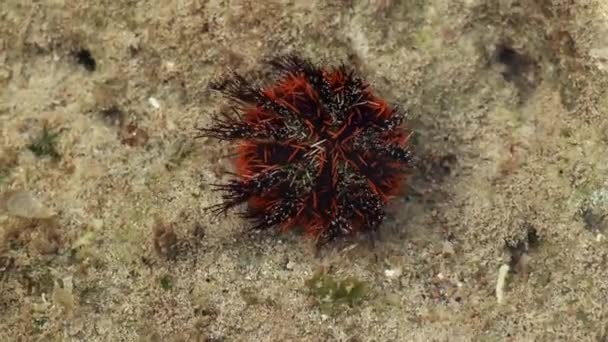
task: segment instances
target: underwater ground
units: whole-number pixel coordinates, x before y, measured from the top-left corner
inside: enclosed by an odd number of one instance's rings
[[[608,117],[608,2],[601,0],[453,0],[282,1],[212,0],[142,1],[2,0],[0,12],[0,341],[608,341]],[[337,241],[319,255],[311,242],[296,234],[252,233],[238,216],[214,217],[203,209],[221,199],[204,184],[224,180],[231,169],[230,146],[194,136],[227,102],[208,90],[208,83],[231,68],[248,75],[264,75],[263,59],[290,51],[326,64],[345,62],[357,68],[380,96],[409,110],[413,149],[418,157],[404,196],[392,202],[379,239],[374,245],[364,238]]]

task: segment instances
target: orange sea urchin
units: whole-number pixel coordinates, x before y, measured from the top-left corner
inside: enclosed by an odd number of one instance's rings
[[[412,155],[407,147],[409,135],[403,124],[405,114],[373,94],[368,86],[345,65],[330,68],[318,67],[303,59],[292,55],[271,60],[269,64],[275,71],[277,82],[259,89],[237,74],[212,86],[236,102],[232,113],[215,118],[212,127],[201,129],[201,136],[237,142],[236,177],[227,183],[215,186],[224,193],[223,202],[212,207],[218,214],[243,203],[248,203],[248,209],[242,216],[252,220],[254,230],[275,227],[285,230],[298,226],[317,239],[319,243],[357,232],[375,232],[385,217],[383,206],[400,191]]]

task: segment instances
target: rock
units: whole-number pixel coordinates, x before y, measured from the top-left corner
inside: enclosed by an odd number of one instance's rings
[[[594,48],[589,51],[589,55],[593,58],[598,69],[602,70],[603,71],[607,71],[608,69],[608,47],[602,47],[600,48]]]
[[[54,216],[54,212],[39,200],[31,193],[27,191],[17,191],[6,195],[5,201],[6,211],[11,215],[25,218],[38,219],[47,219]]]

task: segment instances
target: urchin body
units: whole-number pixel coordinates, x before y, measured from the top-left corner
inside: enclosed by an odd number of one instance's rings
[[[347,67],[321,68],[295,56],[288,56],[273,60],[270,64],[276,71],[278,79],[270,85],[260,88],[255,87],[238,74],[214,87],[235,101],[234,112],[221,118],[216,117],[212,127],[202,129],[202,135],[236,143],[236,178],[216,187],[224,192],[223,202],[213,207],[219,213],[241,204],[248,203],[248,210],[242,214],[253,221],[253,228],[264,229],[275,227],[286,230],[299,226],[322,243],[357,232],[372,232],[377,230],[385,216],[384,205],[400,191],[411,157],[407,146],[409,135],[403,124],[404,114],[373,94],[368,86]]]

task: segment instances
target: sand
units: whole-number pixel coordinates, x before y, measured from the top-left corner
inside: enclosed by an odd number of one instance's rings
[[[605,341],[608,337],[608,254],[606,234],[608,207],[608,87],[608,4],[601,0],[576,1],[488,0],[233,1],[219,0],[137,1],[3,0],[0,9],[0,341]],[[231,68],[253,77],[266,73],[265,58],[294,51],[319,63],[353,65],[382,97],[408,110],[414,150],[418,158],[404,196],[390,204],[380,239],[373,245],[363,237],[337,241],[321,254],[299,234],[252,233],[238,216],[214,217],[203,209],[221,199],[204,184],[224,180],[231,167],[230,146],[206,139],[195,139],[197,127],[209,125],[210,115],[226,107],[226,101],[209,91],[208,84]],[[334,302],[309,284],[311,279],[361,286],[360,290]],[[21,217],[7,205],[16,194],[39,204],[33,218]]]

